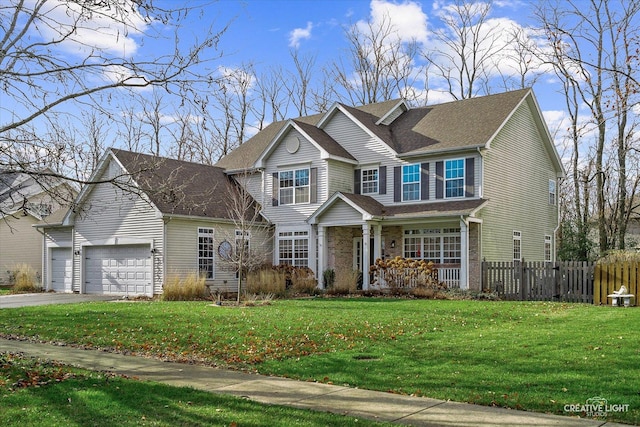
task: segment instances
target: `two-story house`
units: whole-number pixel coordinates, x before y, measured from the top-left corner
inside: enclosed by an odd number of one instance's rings
[[[230,175],[250,174],[249,189],[263,209],[263,214],[275,227],[273,263],[311,267],[320,278],[325,268],[351,268],[366,271],[375,258],[398,256],[435,261],[439,268],[439,277],[450,285],[476,289],[480,286],[480,264],[482,259],[497,261],[527,260],[554,261],[556,232],[558,227],[558,180],[564,176],[564,170],[532,90],[525,89],[505,93],[411,109],[402,99],[353,108],[336,102],[326,113],[273,123],[217,163]]]

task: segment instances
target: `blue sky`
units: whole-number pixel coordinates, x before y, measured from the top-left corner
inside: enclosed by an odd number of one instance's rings
[[[206,7],[202,18],[194,16],[190,32],[194,33],[214,22],[219,26],[230,21],[230,27],[221,40],[220,50],[224,52],[224,57],[216,61],[217,65],[233,68],[245,63],[251,63],[258,67],[266,67],[280,64],[285,68],[293,67],[289,51],[295,48],[302,55],[315,55],[317,67],[337,59],[347,47],[344,32],[345,27],[362,21],[379,19],[380,14],[387,13],[406,36],[429,42],[428,31],[439,25],[436,15],[447,5],[446,1],[434,0],[283,0],[221,0]],[[505,26],[518,25],[525,27],[531,24],[532,7],[530,2],[513,0],[509,1],[494,1],[490,18]],[[553,76],[549,75],[535,84],[534,89],[540,105],[552,127],[562,116],[562,98],[557,96]],[[446,97],[431,96],[430,103],[450,100]],[[189,4],[199,5],[197,1]]]
[[[344,57],[348,45],[345,35],[345,28],[370,22],[377,23],[387,16],[402,40],[414,39],[424,47],[430,47],[437,43],[432,33],[442,27],[438,16],[448,9],[448,0],[222,0],[216,1],[194,0],[157,0],[156,5],[173,8],[185,5],[194,8],[184,20],[180,31],[181,43],[185,46],[202,37],[211,26],[215,32],[228,25],[228,29],[221,39],[217,51],[211,51],[211,60],[205,65],[207,73],[218,76],[251,63],[257,71],[271,67],[280,66],[285,70],[294,70],[290,52],[293,48],[302,56],[315,55],[315,82],[321,82],[320,69]],[[78,30],[79,44],[70,39],[60,46],[60,54],[82,59],[90,45],[99,47],[110,53],[136,59],[153,59],[173,52],[173,28],[157,22],[148,26],[136,14],[128,17],[133,25],[128,28],[115,26],[97,17]],[[510,29],[519,28],[529,31],[533,9],[531,2],[520,0],[493,0],[491,13],[488,18],[500,37],[510,33]],[[558,85],[551,72],[538,79],[533,88],[552,132],[562,125],[566,115],[563,111],[562,97],[557,95]],[[429,93],[423,96],[430,104],[453,100],[443,89],[443,81],[432,76],[429,80]],[[68,20],[66,6],[61,6],[60,0],[50,0],[51,13],[56,23]],[[498,63],[501,72],[509,72],[509,68],[518,65],[504,56]],[[104,79],[121,71],[113,67],[99,77]],[[46,32],[53,30],[42,27],[40,36],[45,39],[53,37]],[[125,108],[132,102],[125,97],[119,108]],[[135,31],[134,27],[142,28],[149,37]],[[29,100],[21,103],[29,109]],[[491,88],[494,93],[505,89]],[[168,111],[167,121],[173,116]],[[4,111],[17,112],[18,108]],[[77,110],[74,116],[81,117]]]

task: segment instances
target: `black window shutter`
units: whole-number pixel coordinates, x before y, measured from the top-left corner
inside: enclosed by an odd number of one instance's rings
[[[378,171],[379,175],[379,194],[383,195],[387,193],[386,189],[387,183],[387,167],[385,166],[380,166]]]
[[[440,199],[444,198],[444,164],[441,160],[436,163],[436,199]]]
[[[395,166],[394,169],[394,202],[399,202],[402,200],[401,196],[402,186],[402,182],[401,181],[402,177],[401,166]]]
[[[421,166],[421,200],[429,200],[429,163],[422,163]]]
[[[274,172],[272,175],[272,206],[278,206],[279,204],[279,176],[278,172]]]
[[[465,162],[465,197],[473,197],[475,194],[475,187],[474,189],[475,179],[474,175],[475,171],[475,165],[474,158],[467,158]]]
[[[310,203],[317,203],[317,168],[310,168]]]
[[[354,194],[361,194],[361,169],[355,169],[354,172]]]

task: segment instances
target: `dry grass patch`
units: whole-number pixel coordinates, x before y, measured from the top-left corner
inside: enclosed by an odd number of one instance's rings
[[[207,293],[207,290],[204,277],[201,277],[195,273],[189,273],[186,277],[182,277],[175,275],[169,276],[163,287],[163,292],[161,299],[165,301],[184,301],[199,300],[205,298]]]

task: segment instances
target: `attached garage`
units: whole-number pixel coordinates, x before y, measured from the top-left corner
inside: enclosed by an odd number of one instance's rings
[[[148,244],[137,245],[88,246],[84,248],[84,292],[90,294],[106,294],[127,296],[144,295],[153,295],[152,278],[152,255]]]
[[[51,278],[50,289],[56,292],[72,292],[72,252],[71,248],[57,247],[51,248]]]

